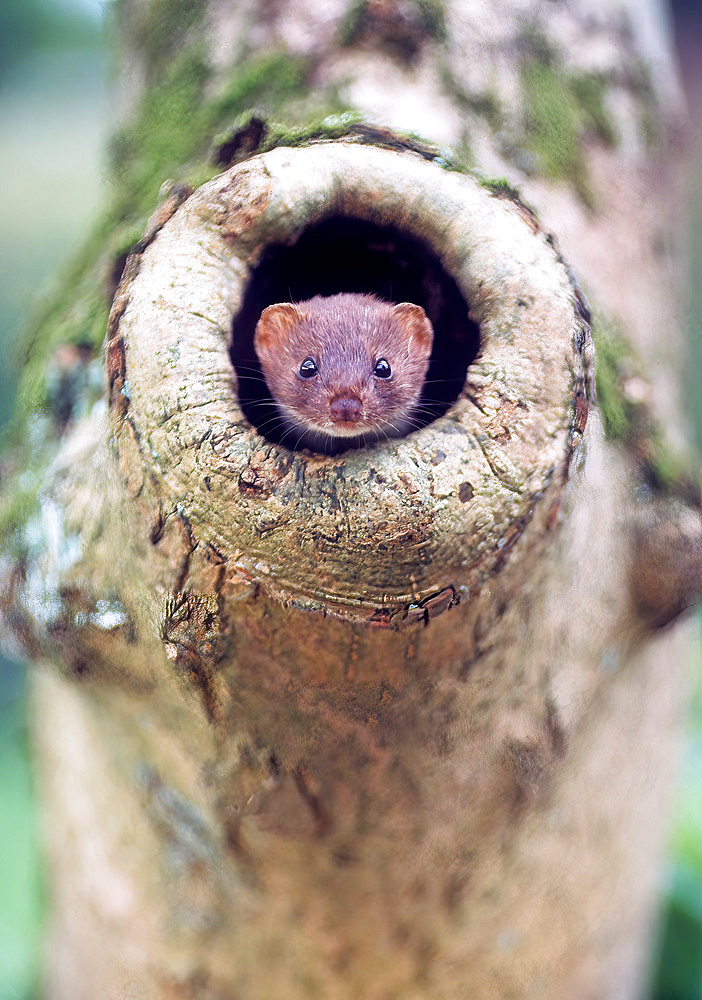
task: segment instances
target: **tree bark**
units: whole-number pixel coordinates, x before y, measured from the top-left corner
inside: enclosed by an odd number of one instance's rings
[[[117,13],[124,52],[115,200],[65,295],[34,337],[33,358],[49,355],[42,413],[19,422],[38,459],[19,446],[4,460],[5,502],[40,477],[38,501],[6,515],[7,572],[1,601],[5,630],[36,659],[36,734],[47,817],[53,908],[46,981],[49,998],[403,998],[635,998],[644,990],[686,684],[688,626],[677,620],[701,588],[702,554],[699,493],[680,401],[678,170],[684,117],[662,11],[655,2],[582,4],[380,2],[190,4],[164,23],[162,5],[123,0]],[[298,289],[383,291],[419,275],[414,295],[435,321],[435,372],[456,394],[431,403],[431,422],[408,437],[329,458],[288,449],[259,433],[256,392],[245,393],[254,318],[286,282]],[[122,270],[106,329],[107,398],[78,419],[93,389],[84,355],[61,367],[56,344],[94,338]],[[170,179],[138,242],[133,234],[160,182]],[[598,348],[598,406],[590,325]]]

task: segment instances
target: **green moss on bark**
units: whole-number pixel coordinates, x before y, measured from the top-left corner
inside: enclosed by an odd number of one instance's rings
[[[519,191],[504,177],[488,177],[477,173],[477,178],[482,187],[499,197],[505,197],[511,200],[520,201]]]
[[[428,40],[442,40],[446,35],[445,0],[405,0],[396,10],[392,5],[388,8],[371,0],[352,0],[345,17],[341,22],[337,34],[339,45],[346,46],[363,43],[381,48],[389,55],[404,61],[411,60]]]
[[[546,176],[555,180],[568,180],[588,204],[593,200],[587,183],[584,159],[579,141],[577,117],[574,102],[568,89],[566,77],[551,66],[529,59],[521,67],[521,84],[525,102],[525,129],[527,146],[535,153]]]
[[[9,432],[11,443],[21,445],[27,418],[31,412],[51,410],[45,383],[46,365],[57,344],[90,344],[98,354],[103,341],[114,284],[124,258],[143,233],[147,219],[157,206],[159,189],[166,178],[200,184],[218,171],[209,158],[212,137],[248,107],[262,105],[284,118],[303,115],[311,62],[278,52],[257,54],[238,66],[228,82],[211,97],[205,93],[213,81],[212,71],[199,44],[192,44],[169,62],[129,122],[117,132],[110,145],[110,173],[113,192],[104,217],[39,308],[23,346],[23,368],[16,418]],[[185,27],[196,22],[196,5],[181,4]]]
[[[658,493],[668,496],[676,496],[695,506],[702,502],[697,462],[689,452],[683,454],[671,448],[666,438],[664,429],[654,416],[650,406],[648,385],[640,362],[621,331],[601,313],[594,318],[592,334],[597,354],[597,369],[596,382],[598,402],[606,437],[623,445],[636,463],[642,482]]]
[[[444,62],[439,67],[440,76],[443,88],[464,113],[482,118],[494,132],[503,128],[505,116],[504,108],[497,92],[488,88],[478,92],[468,91],[457,79],[450,65]]]
[[[202,23],[207,4],[206,0],[153,0],[149,3],[131,3],[127,0],[116,0],[114,13],[122,31],[125,51],[136,54],[149,82],[157,81],[168,68],[172,60],[177,54],[190,46],[193,36]]]
[[[594,208],[595,200],[588,176],[584,153],[585,142],[592,137],[608,145],[614,145],[618,138],[614,124],[606,108],[606,98],[609,82],[604,75],[568,70],[563,64],[562,59],[549,40],[535,32],[525,34],[521,41],[524,52],[520,68],[520,79],[524,103],[525,144],[537,158],[544,173],[549,178],[570,183],[584,202]]]
[[[606,78],[600,74],[577,72],[567,76],[568,86],[576,107],[580,134],[592,134],[608,146],[615,146],[619,138],[613,120],[606,107],[606,97],[609,84]]]
[[[194,171],[200,173],[207,160],[212,137],[226,124],[252,106],[264,106],[273,114],[280,112],[305,93],[311,65],[309,61],[277,52],[256,55],[240,65],[236,73],[218,95],[206,101],[205,88],[212,76],[203,53],[192,47],[173,61],[164,77],[148,93],[135,119],[116,135],[111,144],[112,170],[117,179],[115,213],[120,219],[134,214],[135,207],[143,216],[144,208],[153,207],[156,193],[166,176],[181,181],[190,181]]]
[[[599,315],[593,322],[592,333],[597,355],[596,386],[598,403],[606,437],[612,440],[628,441],[632,434],[637,410],[626,397],[623,386],[623,380],[632,374],[635,364],[632,350],[619,330]]]

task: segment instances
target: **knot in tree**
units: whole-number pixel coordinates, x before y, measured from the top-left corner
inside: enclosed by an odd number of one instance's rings
[[[581,440],[587,411],[584,359],[592,356],[589,326],[579,310],[569,272],[531,214],[514,201],[495,197],[471,177],[447,171],[412,154],[327,142],[304,149],[277,149],[229,170],[193,194],[140,257],[137,273],[121,285],[107,347],[113,367],[112,414],[121,465],[159,549],[166,548],[164,533],[178,539],[168,558],[182,568],[168,591],[212,592],[189,561],[192,552],[217,552],[219,587],[251,588],[297,608],[390,627],[432,617],[462,600],[472,606],[492,572],[499,593],[499,569],[534,516],[542,542],[550,536],[543,526],[556,520],[573,455]],[[256,365],[252,334],[263,309],[287,295],[298,301],[314,293],[363,292],[412,300],[425,309],[434,328],[433,354],[414,434],[329,456],[282,446],[270,394]],[[279,360],[295,374],[304,356],[288,361],[283,342]]]

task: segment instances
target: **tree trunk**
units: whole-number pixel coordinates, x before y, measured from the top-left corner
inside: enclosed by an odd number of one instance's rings
[[[685,688],[688,627],[676,620],[701,589],[702,521],[680,405],[678,173],[683,114],[663,13],[655,0],[592,5],[394,1],[182,4],[166,19],[162,4],[123,0],[116,13],[123,48],[122,125],[113,145],[117,182],[108,216],[33,339],[27,379],[44,404],[18,417],[17,446],[4,462],[7,581],[1,599],[5,629],[37,660],[36,721],[53,883],[47,995],[54,1000],[102,997],[327,1000],[636,998],[644,988]],[[374,447],[324,456],[285,447],[269,426],[251,341],[258,314],[274,301],[360,290],[419,303],[433,320],[436,339],[422,429]],[[96,398],[87,345],[97,343],[119,275],[107,329],[108,406]],[[160,205],[135,243],[160,183],[168,178]],[[598,352],[597,404],[591,323]]]

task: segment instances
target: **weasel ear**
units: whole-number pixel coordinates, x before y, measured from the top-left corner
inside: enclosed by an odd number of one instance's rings
[[[392,314],[398,321],[404,330],[412,349],[424,358],[428,358],[431,352],[433,341],[433,327],[423,308],[416,304],[404,302],[393,306]]]
[[[283,348],[291,330],[301,321],[305,318],[306,314],[300,307],[292,303],[280,303],[265,307],[257,324],[254,336],[254,346],[258,356],[277,354]]]

